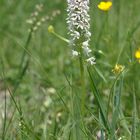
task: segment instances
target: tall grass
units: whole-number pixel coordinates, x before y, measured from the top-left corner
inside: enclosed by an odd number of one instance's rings
[[[71,49],[68,44],[69,40],[68,31],[66,21],[66,13],[67,3],[60,0],[50,1],[40,0],[37,2],[24,0],[20,1],[16,0],[15,1],[1,0],[0,3],[0,88],[0,140],[97,140],[140,140],[140,134],[139,119],[140,111],[139,98],[140,86],[139,73],[140,65],[134,54],[139,46],[140,27],[139,4],[139,0],[134,1],[130,0],[119,1],[113,0],[112,8],[107,12],[102,11],[97,8],[99,1],[90,1],[91,31],[92,35],[90,45],[96,58],[96,65],[92,66],[85,64],[83,57],[79,57],[79,60],[72,57],[70,53]],[[35,8],[35,4],[43,3],[43,10],[37,18],[37,22],[29,26],[26,22]],[[37,23],[41,18],[49,15],[49,19],[35,29]],[[47,31],[51,24],[53,29],[51,33]],[[55,11],[60,11],[59,15],[53,16]],[[119,68],[119,71],[114,68],[116,64]],[[30,32],[27,31],[29,27]],[[120,65],[125,67],[119,67]]]

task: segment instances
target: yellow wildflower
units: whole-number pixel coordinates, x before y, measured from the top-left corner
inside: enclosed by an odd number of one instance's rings
[[[138,48],[135,53],[135,57],[139,62],[140,64],[140,48]]]
[[[118,74],[123,71],[125,67],[121,65],[117,64],[116,64],[114,68],[113,67],[112,71],[114,74]]]
[[[98,8],[103,11],[107,11],[110,10],[111,6],[112,6],[112,2],[111,1],[103,2],[103,1],[98,4]]]

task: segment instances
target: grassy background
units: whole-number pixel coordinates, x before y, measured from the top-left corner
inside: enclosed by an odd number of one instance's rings
[[[32,140],[36,139],[45,140],[58,140],[79,139],[76,137],[72,137],[74,127],[79,116],[72,122],[71,115],[71,111],[76,110],[78,105],[73,101],[78,100],[71,96],[71,89],[69,83],[73,76],[75,80],[74,85],[74,90],[76,94],[80,93],[79,70],[79,64],[71,58],[70,49],[66,43],[49,33],[47,29],[49,25],[53,25],[56,32],[65,37],[68,38],[66,20],[66,1],[62,0],[55,0],[51,1],[41,0],[36,1],[20,0],[0,0],[0,7],[0,77],[0,116],[1,138],[3,140],[25,140],[23,139]],[[106,105],[110,90],[115,80],[115,76],[112,72],[112,68],[118,63],[125,66],[126,70],[122,77],[123,77],[123,82],[121,91],[121,110],[126,118],[122,125],[117,119],[118,124],[116,128],[117,138],[124,136],[128,139],[140,139],[140,130],[138,118],[140,114],[140,106],[139,102],[140,98],[140,71],[139,73],[140,65],[134,58],[134,53],[139,46],[140,48],[140,19],[139,10],[140,0],[113,0],[113,5],[109,13],[101,11],[97,8],[98,0],[91,0],[90,8],[91,22],[91,30],[92,36],[90,44],[97,61],[96,67],[101,72],[99,76],[95,70],[93,70],[93,76],[96,82],[96,86],[99,90]],[[31,27],[26,22],[26,21],[35,9],[35,4],[44,4],[43,11],[40,16],[51,15],[52,11],[60,9],[61,13],[51,21],[46,22],[34,32],[28,46],[28,51],[30,55],[26,55],[24,65],[26,65],[26,59],[29,59],[28,66],[25,73],[21,79],[19,73],[21,68],[20,65],[25,45],[29,35],[28,29]],[[91,84],[87,75],[87,92],[86,105],[88,106],[85,117],[85,125],[89,139],[95,139],[96,133],[102,128],[95,118],[99,116],[98,102],[91,93]],[[119,82],[113,91],[118,92]],[[130,132],[135,132],[128,135],[127,129],[124,126],[128,128]],[[12,91],[16,85],[18,85],[15,92]],[[80,140],[87,140],[81,135]],[[100,49],[104,54],[97,53]],[[134,92],[136,96],[136,100],[133,99]],[[112,117],[111,113],[108,116],[109,120]],[[17,105],[18,109],[15,105],[13,98]],[[113,110],[111,105],[109,111]],[[6,112],[6,120],[4,116],[5,111]],[[5,108],[5,98],[6,100],[6,111]],[[130,129],[133,125],[135,129]],[[11,91],[12,98],[9,93]],[[132,117],[134,113],[136,117]],[[136,130],[136,132],[130,130]]]

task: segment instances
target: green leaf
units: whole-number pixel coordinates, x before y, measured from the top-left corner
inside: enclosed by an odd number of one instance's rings
[[[89,68],[88,66],[87,68],[88,72],[91,82],[92,88],[92,92],[95,97],[96,101],[97,99],[98,107],[99,107],[101,116],[104,126],[109,132],[110,134],[110,126],[108,120],[107,116],[106,118],[106,113],[105,106],[99,92],[95,83],[93,79],[93,77]]]

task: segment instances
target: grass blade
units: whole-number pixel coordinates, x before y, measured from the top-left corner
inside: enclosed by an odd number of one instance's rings
[[[133,85],[133,116],[132,127],[131,140],[136,140],[136,116],[137,118],[136,111],[137,111],[136,106],[136,99],[134,87]]]
[[[95,98],[97,101],[100,111],[102,120],[105,128],[110,132],[110,126],[108,120],[106,116],[106,111],[104,107],[103,100],[102,100],[99,92],[96,85],[95,84],[94,79],[93,81],[93,77],[89,68],[87,68],[88,72],[91,82],[92,86],[92,90],[93,92],[92,93],[94,94]]]

